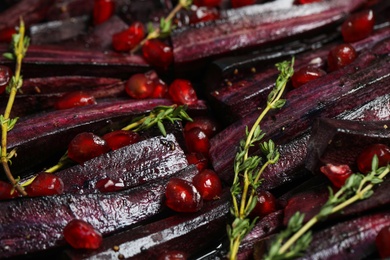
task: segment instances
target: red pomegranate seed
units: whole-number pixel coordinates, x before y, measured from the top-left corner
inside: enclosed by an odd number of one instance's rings
[[[94,2],[93,15],[93,20],[95,25],[98,25],[106,21],[114,14],[115,8],[115,1],[113,0],[95,0]]]
[[[168,182],[165,194],[166,198],[166,205],[173,210],[177,212],[195,212],[201,209],[203,202],[202,198],[200,194],[193,184],[187,181],[177,178],[173,178]]]
[[[25,190],[30,197],[41,196],[49,196],[58,194],[62,194],[64,189],[64,185],[62,181],[59,177],[54,174],[51,173],[41,172],[36,177],[31,184],[25,187]]]
[[[278,208],[277,201],[275,197],[270,192],[266,191],[259,191],[256,197],[257,202],[256,205],[250,214],[251,218],[259,217],[260,219],[271,213],[276,211]]]
[[[16,29],[12,27],[8,27],[10,28],[5,28],[1,30],[0,31],[0,42],[6,43],[10,43],[12,40],[12,35],[17,33]]]
[[[112,39],[112,43],[114,50],[123,52],[127,52],[131,50],[135,47],[142,41],[145,36],[145,30],[143,24],[139,22],[135,22],[131,24],[129,28],[113,35]]]
[[[117,130],[106,134],[102,137],[110,148],[112,149],[110,150],[116,150],[122,147],[139,142],[141,139],[140,135],[137,133],[130,131],[121,130]]]
[[[159,40],[155,39],[153,39],[146,41],[147,42],[143,45],[142,50],[143,56],[147,62],[153,66],[155,66],[161,68],[167,69],[169,65],[173,62],[173,55],[172,48]]]
[[[59,110],[73,108],[73,107],[77,107],[89,105],[96,104],[96,102],[95,98],[91,95],[81,91],[77,91],[75,92],[71,92],[66,94],[59,98],[55,104],[54,105],[55,108]]]
[[[218,199],[221,194],[222,190],[222,184],[220,179],[218,175],[213,171],[209,169],[205,169],[194,177],[192,182],[201,195],[204,200],[209,200]]]
[[[390,226],[385,226],[387,227],[382,228],[376,237],[375,242],[381,259],[389,259],[390,257]]]
[[[329,52],[328,59],[328,67],[330,71],[334,71],[339,69],[351,63],[356,59],[357,55],[357,54],[353,46],[349,44],[342,44],[335,47]]]
[[[348,165],[338,165],[328,164],[325,166],[321,166],[320,170],[332,183],[335,187],[340,188],[344,185],[346,180],[352,175],[352,171]]]
[[[344,41],[348,43],[358,41],[363,39],[369,36],[372,32],[375,24],[374,15],[372,10],[365,10],[358,13],[352,15],[342,24],[341,31]]]
[[[7,182],[3,181],[0,180],[0,200],[3,200],[10,199],[14,198],[18,196],[18,192],[17,191],[13,186],[13,185]]]
[[[294,73],[291,79],[293,87],[297,88],[312,80],[319,78],[327,74],[326,73],[325,71],[319,68],[311,66],[307,66],[300,69],[295,72]]]
[[[168,91],[169,95],[173,101],[174,102],[178,104],[186,104],[188,105],[196,103],[198,99],[195,91],[190,81],[182,79],[177,79],[173,81],[169,87]]]
[[[101,192],[113,192],[121,190],[125,187],[124,186],[123,180],[120,179],[119,181],[112,180],[108,178],[106,178],[99,180],[96,184],[96,188]]]
[[[210,21],[218,19],[220,17],[218,9],[209,7],[199,7],[195,9],[191,9],[191,13],[189,18],[189,22],[192,24],[194,24],[202,22]]]
[[[187,257],[186,253],[180,251],[174,250],[171,251],[162,253],[158,258],[158,260],[186,260],[187,258]]]
[[[190,153],[186,155],[186,158],[189,164],[193,164],[196,165],[196,166],[199,171],[200,172],[205,169],[207,168],[208,164],[208,159],[201,153]]]
[[[167,84],[160,79],[157,79],[157,80],[153,82],[154,86],[154,89],[151,95],[150,94],[150,98],[164,98],[167,96],[168,92],[168,88]]]
[[[144,99],[150,97],[154,90],[154,86],[153,81],[148,78],[145,74],[139,73],[140,74],[135,74],[130,77],[127,81],[125,87],[125,89],[128,95],[133,98],[138,99]]]
[[[231,0],[231,4],[233,8],[237,8],[245,6],[252,5],[256,3],[256,0]]]
[[[78,163],[82,164],[86,161],[105,153],[107,153],[110,149],[104,140],[98,136],[88,132],[78,134],[75,138],[73,138],[68,147],[68,157],[74,161],[78,162]]]
[[[361,152],[357,158],[357,162],[358,168],[361,173],[367,173],[371,171],[372,169],[372,160],[375,154],[378,158],[378,166],[381,167],[386,166],[389,162],[390,164],[390,149],[387,145],[381,144],[373,144],[366,148]]]
[[[195,6],[202,7],[216,7],[220,6],[221,2],[221,0],[194,0],[193,3]]]
[[[6,66],[0,65],[0,94],[2,94],[5,90],[9,83],[10,79],[11,79],[13,74],[10,68]]]
[[[63,234],[65,239],[73,248],[80,249],[97,249],[101,246],[102,242],[102,235],[90,224],[85,221],[78,219],[74,219],[67,224],[63,230]]]
[[[209,138],[213,137],[217,132],[219,127],[217,122],[209,117],[205,116],[200,116],[193,118],[193,122],[187,122],[184,128],[184,131],[188,131],[194,128],[200,128],[206,135]]]
[[[210,146],[209,139],[203,131],[199,128],[194,128],[190,130],[185,132],[184,134],[187,147],[190,152],[197,152],[202,153],[207,159],[208,157]]]
[[[295,3],[296,4],[300,4],[300,5],[313,3],[322,1],[324,0],[296,0]]]

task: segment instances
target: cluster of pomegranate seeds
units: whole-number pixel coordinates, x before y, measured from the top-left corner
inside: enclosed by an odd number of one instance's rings
[[[171,209],[177,212],[196,212],[200,210],[203,205],[203,201],[202,197],[199,192],[196,188],[192,183],[185,180],[180,179],[176,178],[171,178],[167,185],[165,193],[166,201],[166,205]]]
[[[278,204],[276,199],[273,194],[268,191],[259,191],[256,197],[256,201],[257,199],[256,205],[250,214],[250,217],[253,218],[257,217],[261,219],[262,218],[271,213],[276,211],[278,208]]]
[[[68,109],[70,108],[84,106],[89,105],[96,104],[96,102],[95,98],[91,95],[87,93],[80,91],[76,91],[74,92],[70,92],[65,94],[58,99],[54,105],[55,108],[59,110]]]
[[[186,158],[189,164],[194,164],[200,172],[203,170],[207,168],[209,163],[207,158],[201,153],[194,152],[192,153],[186,154]]]
[[[372,160],[375,154],[378,158],[378,167],[382,167],[387,165],[390,161],[390,149],[387,145],[381,144],[374,144],[367,147],[361,152],[357,158],[357,164],[358,168],[361,173],[367,173],[371,171],[372,169]]]
[[[187,255],[183,252],[175,250],[173,250],[171,251],[165,252],[159,255],[158,260],[185,260],[187,259]]]
[[[302,68],[295,72],[294,73],[291,79],[292,84],[294,88],[297,88],[307,83],[308,82],[326,75],[325,71],[317,67],[311,66],[310,65]]]
[[[113,35],[112,40],[112,45],[114,50],[122,52],[127,52],[131,50],[137,46],[143,39],[145,36],[145,30],[143,24],[139,22],[133,22],[129,27],[129,28]]]
[[[358,13],[352,15],[343,22],[341,29],[341,31],[344,41],[348,43],[358,41],[363,39],[369,36],[372,32],[375,24],[374,15],[372,10],[365,10]]]
[[[221,0],[194,0],[193,3],[195,6],[202,7],[219,7],[221,3]]]
[[[132,131],[118,130],[106,134],[102,137],[103,139],[110,148],[112,150],[116,150],[122,147],[139,142],[141,140],[141,136],[139,134]]]
[[[0,200],[3,200],[10,199],[14,198],[18,196],[18,193],[16,189],[14,189],[13,185],[7,182],[3,181],[0,180]]]
[[[201,195],[204,200],[209,200],[218,199],[221,194],[222,190],[222,185],[221,181],[219,177],[214,171],[209,169],[206,169],[195,175],[192,181],[194,185]]]
[[[328,55],[328,67],[330,71],[334,71],[346,66],[347,65],[351,63],[356,59],[357,55],[357,54],[353,46],[347,43],[345,43],[337,46],[331,49]]]
[[[78,134],[75,138],[74,137],[68,146],[68,157],[74,161],[82,164],[86,161],[105,153],[107,153],[110,149],[104,140],[98,136],[93,133],[86,132]]]
[[[167,69],[169,66],[173,61],[173,53],[172,48],[168,45],[159,40],[155,39],[151,39],[151,40],[146,41],[144,45],[142,47],[142,52],[143,56],[148,63],[153,66],[160,68]]]
[[[105,178],[98,181],[97,180],[95,187],[101,192],[113,192],[122,190],[124,187],[124,185],[123,180],[119,179],[121,180],[116,181],[109,178]]]
[[[95,0],[94,2],[93,15],[93,21],[95,25],[98,25],[106,21],[114,14],[115,10],[115,1],[113,0]]]
[[[256,3],[256,0],[231,0],[231,6],[234,8],[238,8],[240,7],[252,5]]]
[[[332,183],[335,187],[340,188],[344,185],[346,180],[352,175],[352,171],[348,165],[338,165],[328,164],[326,165],[321,167],[320,170]]]
[[[36,177],[31,184],[25,187],[25,190],[30,197],[39,196],[49,196],[53,195],[62,194],[64,189],[64,185],[62,181],[59,177],[54,174],[44,172],[40,172]]]
[[[184,105],[182,104],[190,105],[196,103],[198,100],[196,93],[190,81],[182,79],[175,79],[170,85],[168,89],[168,93],[171,99],[177,104]]]
[[[67,224],[63,230],[63,234],[65,239],[73,248],[80,249],[97,249],[101,246],[102,242],[102,235],[90,224],[85,221],[78,219],[74,219]]]
[[[376,237],[375,242],[381,259],[389,259],[390,257],[390,226],[385,226],[387,227],[382,228]]]
[[[10,79],[11,79],[13,74],[11,70],[8,66],[0,65],[0,94],[2,94],[5,90],[9,83]]]

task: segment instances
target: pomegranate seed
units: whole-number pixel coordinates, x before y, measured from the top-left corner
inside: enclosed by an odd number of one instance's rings
[[[94,2],[93,15],[93,20],[95,25],[98,25],[106,21],[114,14],[115,8],[115,2],[112,0],[95,0]]]
[[[366,148],[361,152],[357,158],[357,162],[358,168],[361,173],[367,173],[371,171],[372,169],[372,160],[375,154],[378,158],[378,166],[381,167],[386,166],[389,162],[390,164],[390,149],[387,145],[381,144],[373,144]]]
[[[30,197],[41,196],[49,196],[53,195],[62,194],[64,189],[64,185],[62,181],[59,177],[54,174],[51,173],[41,172],[36,177],[31,184],[26,187],[25,186],[25,190]]]
[[[16,29],[12,27],[8,27],[10,28],[5,28],[1,30],[0,31],[0,42],[6,43],[10,43],[12,40],[12,35],[17,33]]]
[[[158,257],[158,260],[185,260],[187,259],[187,255],[183,252],[175,250],[171,250],[173,251],[166,252],[162,254]]]
[[[390,246],[389,248],[390,242],[390,226],[387,226],[381,229],[376,237],[375,243],[379,253],[381,259],[386,259],[390,258]]]
[[[3,200],[10,199],[14,198],[18,196],[18,193],[16,189],[14,189],[13,185],[7,182],[3,181],[0,180],[0,200]]]
[[[126,91],[129,96],[136,99],[144,99],[150,97],[154,90],[154,86],[153,81],[148,78],[145,74],[139,73],[140,74],[135,74],[130,77],[126,83],[125,88]]]
[[[358,13],[352,15],[342,24],[341,31],[344,41],[348,43],[358,41],[363,39],[369,36],[372,32],[375,24],[373,10],[365,10]]]
[[[140,135],[137,133],[130,131],[121,130],[117,130],[106,134],[102,137],[106,142],[107,144],[111,149],[112,150],[116,150],[122,147],[139,142],[141,139]]]
[[[10,68],[6,66],[0,65],[0,94],[2,94],[5,90],[9,83],[10,79],[11,79],[13,74]]]
[[[256,197],[257,202],[254,208],[250,214],[251,218],[253,218],[257,217],[262,218],[271,213],[276,211],[278,207],[276,198],[270,192],[266,191],[259,191]]]
[[[127,52],[131,50],[135,47],[142,41],[145,36],[145,30],[143,24],[139,22],[135,22],[131,24],[129,28],[113,35],[112,39],[112,43],[114,50],[118,51]]]
[[[323,1],[321,0],[296,0],[295,3],[296,4],[300,4],[300,5],[313,3]]]
[[[187,181],[177,178],[173,178],[168,182],[165,194],[166,198],[166,205],[173,210],[179,212],[195,212],[201,209],[203,202],[202,198],[200,194],[193,184]]]
[[[326,73],[325,71],[319,68],[311,66],[307,66],[300,69],[294,73],[291,79],[293,87],[297,88],[312,80],[319,78],[327,74]]]
[[[124,189],[124,184],[122,179],[118,180],[120,181],[115,181],[108,178],[106,178],[99,180],[96,184],[96,188],[101,192],[112,192],[122,190]]]
[[[168,92],[168,88],[167,84],[160,79],[156,79],[153,83],[154,83],[154,89],[151,95],[150,94],[150,98],[164,98],[167,96]]]
[[[199,7],[216,7],[220,6],[221,2],[221,0],[194,0],[193,3],[195,5]]]
[[[325,166],[321,166],[320,170],[332,183],[335,187],[340,188],[344,185],[347,179],[352,175],[352,171],[348,165],[338,165],[328,164]]]
[[[219,177],[214,171],[207,169],[201,172],[195,176],[194,177],[192,182],[201,195],[204,200],[209,200],[218,199],[222,191],[222,185],[221,181]]]
[[[200,117],[195,117],[192,122],[187,122],[184,128],[184,131],[188,131],[194,128],[200,128],[206,135],[209,138],[213,137],[217,132],[219,127],[216,121],[206,116],[198,116]]]
[[[54,105],[55,108],[59,110],[73,108],[73,107],[77,107],[89,105],[96,104],[96,101],[94,97],[89,94],[86,93],[81,91],[77,91],[75,92],[71,92],[64,95],[57,100],[57,101]]]
[[[195,9],[192,9],[191,11],[191,15],[190,13],[189,22],[192,24],[194,24],[202,22],[210,21],[218,19],[220,17],[218,9],[214,8],[206,7],[199,7]]]
[[[351,63],[356,59],[357,55],[357,54],[353,46],[349,44],[342,44],[335,47],[329,52],[328,59],[328,66],[330,71],[334,71],[339,69]]]
[[[208,165],[208,159],[201,153],[190,153],[186,155],[187,160],[189,164],[193,164],[196,165],[196,166],[199,171],[200,172],[205,169]]]
[[[65,239],[73,248],[80,249],[97,249],[101,246],[102,242],[102,235],[90,224],[82,220],[78,219],[74,219],[67,224],[64,229],[63,234]]]
[[[252,5],[256,3],[256,0],[231,0],[231,4],[233,8],[237,8],[245,6]]]
[[[110,149],[104,140],[98,136],[88,132],[78,134],[75,138],[73,138],[68,147],[68,157],[73,160],[81,164],[82,164],[86,161],[105,153],[107,153]]]
[[[169,95],[173,101],[174,102],[178,104],[186,104],[188,105],[196,103],[198,99],[195,91],[190,81],[181,79],[177,79],[173,81],[169,87],[168,91]]]
[[[197,152],[201,153],[207,158],[208,158],[209,150],[210,146],[209,139],[203,131],[199,128],[194,128],[190,130],[185,132],[184,134],[187,147],[190,152]]]
[[[159,40],[155,39],[153,39],[146,41],[147,42],[143,45],[142,50],[143,56],[147,62],[153,66],[166,69],[173,61],[173,55],[172,48],[167,45]]]

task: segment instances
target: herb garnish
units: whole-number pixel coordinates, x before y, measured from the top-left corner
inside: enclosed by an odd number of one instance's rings
[[[377,184],[383,182],[383,178],[390,172],[390,164],[385,167],[378,168],[378,158],[375,154],[372,161],[372,171],[366,175],[360,173],[356,173],[352,175],[347,179],[345,184],[341,187],[339,191],[333,194],[333,190],[329,187],[329,199],[322,207],[319,213],[312,218],[304,225],[303,224],[304,214],[297,212],[290,218],[287,228],[278,235],[271,246],[268,254],[263,259],[270,260],[290,259],[302,255],[309,245],[312,239],[312,235],[310,229],[312,227],[318,222],[325,219],[330,215],[339,211],[359,200],[367,199],[374,193],[372,189]]]
[[[285,104],[285,100],[281,98],[289,79],[293,74],[293,70],[294,58],[290,61],[284,61],[275,65],[280,72],[274,87],[268,96],[267,101],[267,105],[259,116],[249,132],[247,127],[245,140],[241,140],[238,153],[236,155],[234,163],[234,179],[231,188],[231,192],[233,204],[231,210],[234,220],[232,224],[227,226],[227,231],[230,242],[230,247],[229,258],[232,260],[236,258],[241,241],[253,227],[257,219],[251,221],[248,216],[255,206],[256,202],[255,196],[256,190],[260,185],[261,181],[260,177],[268,165],[276,163],[279,157],[279,153],[275,148],[275,143],[271,140],[260,144],[261,151],[266,156],[266,163],[261,163],[261,157],[257,156],[249,156],[249,149],[264,138],[264,133],[261,132],[260,123],[268,112],[272,109],[280,109]]]
[[[9,95],[7,105],[3,115],[0,115],[1,133],[1,162],[7,177],[12,184],[18,191],[22,195],[27,195],[23,188],[19,185],[18,181],[13,176],[9,167],[9,163],[11,163],[11,158],[16,155],[16,150],[14,149],[8,153],[7,148],[7,133],[12,130],[16,123],[18,119],[17,117],[12,119],[10,117],[11,112],[15,99],[17,92],[22,86],[23,82],[21,74],[21,69],[22,61],[27,51],[29,43],[29,38],[25,34],[25,27],[23,21],[21,17],[20,22],[17,34],[12,35],[12,40],[11,44],[12,52],[4,53],[3,56],[9,59],[16,61],[15,75],[11,79],[8,86],[7,85],[6,91]]]

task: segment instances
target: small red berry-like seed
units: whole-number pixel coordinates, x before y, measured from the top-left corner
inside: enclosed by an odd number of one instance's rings
[[[366,148],[361,152],[357,158],[357,162],[358,168],[361,173],[367,173],[371,171],[372,169],[372,160],[375,154],[378,158],[378,167],[382,167],[387,165],[390,161],[390,149],[387,145],[381,144],[373,144]]]
[[[203,205],[203,201],[201,196],[199,192],[192,183],[181,179],[176,178],[172,178],[168,183],[165,193],[166,199],[166,205],[173,210],[177,212],[195,212],[200,210]]]
[[[196,103],[198,99],[195,91],[190,81],[181,79],[177,79],[173,81],[169,87],[168,91],[169,95],[173,101],[174,102],[178,104],[184,104],[188,105]]]
[[[320,170],[332,183],[335,187],[340,188],[344,185],[347,179],[352,175],[352,171],[348,165],[338,165],[328,164],[325,166],[321,166]]]
[[[6,66],[0,65],[0,94],[2,94],[5,90],[9,83],[10,79],[11,79],[13,74],[10,68]]]
[[[200,116],[193,118],[193,122],[187,122],[184,128],[184,131],[188,131],[194,128],[200,128],[206,135],[209,138],[213,137],[217,132],[219,127],[218,123],[214,120],[209,117],[205,116]]]
[[[106,134],[102,137],[106,142],[107,144],[111,149],[112,150],[116,150],[122,147],[139,142],[141,139],[140,135],[137,133],[130,131],[121,130],[117,130]]]
[[[14,198],[18,196],[18,192],[17,191],[13,186],[13,185],[7,182],[3,181],[0,180],[0,200],[3,200],[10,199]]]
[[[231,4],[233,8],[237,8],[245,6],[252,5],[256,3],[256,0],[231,0]]]
[[[190,153],[186,155],[186,158],[189,164],[193,164],[196,165],[196,166],[199,171],[200,172],[205,169],[206,169],[209,163],[207,158],[201,153]]]
[[[59,98],[55,104],[54,105],[55,108],[59,110],[73,108],[73,107],[77,107],[89,105],[96,104],[96,102],[95,98],[91,95],[87,93],[81,91],[77,91],[75,92],[71,92],[66,94]]]
[[[334,71],[346,66],[347,65],[351,63],[356,59],[357,55],[357,54],[353,46],[349,44],[342,44],[335,47],[329,52],[328,59],[328,67],[330,71]]]
[[[213,171],[209,169],[205,169],[194,177],[192,182],[201,195],[204,200],[209,200],[218,199],[221,194],[222,190],[222,184],[220,179],[218,175]]]
[[[390,226],[386,226],[381,229],[376,237],[375,242],[381,259],[389,259],[390,257]]]
[[[64,229],[63,234],[65,239],[73,248],[80,249],[97,249],[101,246],[102,242],[102,235],[90,224],[82,220],[78,219],[74,219],[67,224]]]
[[[125,87],[125,89],[128,95],[133,98],[138,99],[144,99],[150,97],[154,90],[154,86],[153,81],[148,78],[145,74],[139,73],[140,74],[135,74],[130,77],[127,81]]]
[[[209,139],[206,135],[201,129],[197,128],[194,128],[190,130],[185,132],[184,134],[187,147],[190,152],[197,152],[201,153],[207,158],[208,158],[210,146]]]
[[[17,33],[16,29],[12,27],[7,27],[9,28],[5,28],[1,30],[0,31],[0,42],[6,43],[10,43],[12,40],[12,35],[16,34]]]
[[[142,50],[143,56],[147,62],[153,66],[166,69],[173,61],[173,55],[172,48],[159,40],[155,39],[153,39],[146,41],[147,42],[143,45]]]
[[[191,13],[189,18],[189,22],[192,24],[194,24],[202,22],[210,21],[218,19],[220,16],[218,9],[214,8],[206,7],[200,7],[193,10],[191,10]]]
[[[257,201],[255,206],[250,215],[253,218],[257,217],[262,218],[271,213],[276,211],[278,208],[278,206],[276,198],[270,192],[266,191],[261,191],[257,194],[256,199]]]
[[[104,178],[96,182],[96,188],[101,192],[111,192],[118,191],[124,189],[124,185],[123,180],[115,181],[108,178]]]
[[[56,175],[51,173],[41,172],[36,177],[31,184],[25,187],[25,190],[30,197],[41,196],[49,196],[53,195],[62,194],[64,189],[64,185],[60,177],[56,176]]]
[[[143,24],[139,22],[133,22],[135,23],[131,24],[129,28],[113,35],[112,40],[112,45],[115,51],[127,52],[131,50],[137,46],[142,40],[145,36],[145,30]]]
[[[295,3],[295,4],[299,4],[300,5],[313,3],[322,1],[324,0],[296,0]]]
[[[311,66],[307,66],[300,69],[295,72],[294,73],[291,79],[293,87],[297,88],[303,85],[308,82],[326,75],[325,71],[319,68]]]
[[[374,15],[372,10],[365,10],[358,13],[352,15],[343,22],[341,29],[341,31],[344,41],[348,43],[358,41],[363,39],[369,36],[372,32],[375,24]]]
[[[154,83],[154,89],[151,95],[150,94],[150,98],[165,98],[167,96],[168,92],[168,87],[166,83],[159,79],[155,82]]]
[[[158,258],[158,260],[186,260],[187,258],[187,257],[186,253],[180,251],[174,250],[171,251],[162,253]]]
[[[93,15],[93,20],[95,25],[98,25],[105,22],[106,21],[114,14],[115,8],[115,2],[112,0],[95,0],[94,2]]]
[[[105,153],[107,153],[110,149],[104,140],[98,136],[88,132],[78,134],[75,138],[73,138],[68,147],[68,157],[74,161],[78,162],[78,163],[82,164],[86,161]]]
[[[193,3],[195,5],[199,7],[216,7],[220,6],[221,2],[221,0],[194,0]]]

